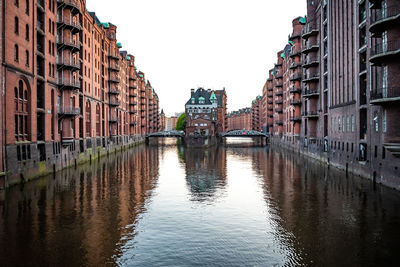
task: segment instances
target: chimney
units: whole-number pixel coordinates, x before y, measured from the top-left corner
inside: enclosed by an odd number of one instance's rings
[[[207,92],[210,93],[211,93],[211,89],[207,89]]]
[[[191,89],[191,95],[192,97],[194,93],[194,89]]]

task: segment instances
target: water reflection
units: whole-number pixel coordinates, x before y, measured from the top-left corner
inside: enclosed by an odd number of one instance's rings
[[[84,265],[97,266],[112,262],[115,255],[119,253],[120,239],[124,232],[134,233],[134,229],[125,227],[129,225],[135,225],[140,214],[144,212],[145,204],[157,182],[158,150],[149,148],[141,147],[122,154],[114,154],[107,158],[89,165],[85,165],[75,169],[67,169],[57,174],[55,178],[49,177],[31,182],[20,188],[14,187],[7,191],[5,197],[0,206],[1,211],[0,224],[0,261],[9,265],[19,265],[23,264],[35,266],[60,265],[71,266]],[[132,168],[139,165],[141,168]]]
[[[352,176],[347,177],[335,169],[329,169],[297,154],[261,147],[231,146],[208,149],[184,149],[171,139],[158,146],[143,146],[121,153],[117,153],[88,165],[65,170],[54,177],[43,178],[2,192],[0,203],[0,262],[4,265],[27,265],[38,266],[57,265],[74,266],[78,265],[181,266],[203,265],[217,266],[393,266],[400,247],[400,193]]]
[[[214,147],[206,149],[184,149],[184,157],[186,176],[187,183],[190,190],[193,201],[207,201],[205,200],[213,201],[213,199],[221,194],[226,184],[226,150],[222,148]]]

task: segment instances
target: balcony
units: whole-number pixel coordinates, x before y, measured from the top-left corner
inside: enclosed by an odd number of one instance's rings
[[[134,85],[129,85],[129,89],[136,89],[138,88]]]
[[[62,47],[68,48],[72,50],[80,50],[80,48],[82,44],[79,40],[72,39],[64,37],[64,38],[57,36],[57,44],[59,47],[60,48],[64,48]]]
[[[276,79],[284,78],[282,77],[284,76],[280,73],[276,73],[275,78]]]
[[[301,49],[297,48],[295,50],[293,46],[289,54],[289,56],[292,58],[296,56],[300,56],[301,53]]]
[[[278,87],[283,87],[283,81],[279,81],[275,83],[275,86]]]
[[[71,117],[80,115],[80,109],[79,107],[63,106],[62,107],[58,106],[57,109],[57,113],[62,116],[65,117],[65,116],[69,116]]]
[[[303,112],[302,116],[306,118],[314,119],[318,119],[319,117],[319,112],[317,111],[306,111],[304,112]]]
[[[276,119],[275,124],[279,125],[283,125],[283,121],[281,120],[277,120]]]
[[[111,116],[109,118],[109,123],[116,123],[120,121],[120,118],[119,117]]]
[[[111,76],[109,78],[109,82],[112,83],[119,83],[120,82],[120,78],[119,77],[115,77]]]
[[[120,104],[120,102],[118,100],[114,99],[111,98],[109,101],[109,105],[112,106],[119,106]]]
[[[269,104],[273,104],[273,101],[272,100],[268,100],[267,103]]]
[[[384,9],[378,9],[371,12],[370,25],[369,30],[372,34],[373,38],[375,34],[379,34],[386,30],[389,26],[394,25],[398,25],[400,22],[400,6],[398,3],[397,5],[393,5],[388,7]]]
[[[299,87],[293,87],[289,89],[289,92],[292,93],[301,93],[301,88]]]
[[[306,24],[302,31],[302,38],[305,39],[309,38],[310,36],[317,35],[319,31],[317,25],[313,24]]]
[[[319,73],[314,73],[316,74],[313,74],[306,76],[303,80],[304,83],[317,82],[319,81]]]
[[[281,99],[277,99],[279,100],[275,100],[275,104],[279,105],[282,104],[283,104],[283,100]]]
[[[319,89],[306,89],[308,90],[304,90],[303,95],[303,97],[308,97],[306,98],[314,97],[318,97],[319,95]]]
[[[316,58],[306,59],[303,65],[304,68],[309,68],[314,66],[318,66],[319,64],[319,59],[317,56]]]
[[[132,97],[137,97],[137,94],[135,93],[129,93],[129,96]]]
[[[57,6],[58,9],[65,8],[66,8],[70,9],[73,14],[81,13],[81,9],[80,4],[78,0],[57,0],[58,5]]]
[[[276,92],[275,95],[278,96],[282,96],[283,94],[283,90],[280,90]]]
[[[110,88],[112,89],[109,89],[108,93],[114,95],[119,95],[120,93],[120,91],[119,90],[115,88]]]
[[[301,105],[302,103],[303,102],[299,99],[293,99],[291,100],[290,101],[290,105]]]
[[[290,121],[297,122],[301,122],[302,120],[301,116],[290,116]]]
[[[302,66],[302,62],[293,62],[290,66],[289,68],[291,69],[295,69]]]
[[[307,53],[314,52],[319,50],[319,43],[315,43],[317,44],[307,44],[306,48],[305,46],[304,49],[303,48],[302,53]]]
[[[295,73],[290,76],[290,81],[292,81],[301,80],[302,76],[302,74],[300,73]]]
[[[297,38],[300,38],[301,37],[301,33],[295,33],[289,36],[289,40],[292,41]]]
[[[81,88],[81,84],[80,81],[77,81],[73,79],[63,78],[65,79],[58,79],[57,82],[60,88],[60,89],[64,89],[77,90]]]
[[[109,70],[115,72],[119,72],[120,70],[119,65],[117,64],[110,64],[108,67]]]
[[[73,20],[72,18],[64,16],[57,16],[57,24],[62,27],[70,29],[73,33],[76,33],[82,30],[82,27],[79,21]]]
[[[74,70],[79,70],[80,68],[80,62],[77,60],[65,58],[61,57],[62,58],[57,58],[57,64],[58,68],[62,68]]]
[[[136,126],[137,124],[137,122],[130,122],[130,124],[129,122],[130,126]]]
[[[380,9],[382,6],[381,7],[382,1],[383,0],[369,0],[370,4],[370,8],[373,9]]]
[[[400,56],[400,39],[399,39],[385,43],[380,43],[375,45],[374,49],[371,49],[371,54],[370,59],[369,59],[371,63],[379,65],[386,61],[390,61],[398,59]]]
[[[275,109],[276,113],[283,113],[283,109],[281,108],[277,108]]]
[[[42,12],[46,11],[45,10],[45,5],[44,0],[37,0],[37,5],[41,10],[42,8]]]
[[[119,60],[120,56],[119,54],[115,53],[110,53],[108,56],[110,59]]]
[[[370,103],[372,104],[379,105],[383,105],[394,102],[399,102],[400,100],[400,87],[388,87],[386,88],[381,88],[371,91]]]
[[[136,77],[134,76],[129,76],[129,80],[132,81],[136,81]]]
[[[273,87],[269,87],[268,86],[267,91],[273,91]]]
[[[42,35],[43,37],[45,34],[45,32],[44,25],[41,21],[37,20],[37,22],[36,31]]]

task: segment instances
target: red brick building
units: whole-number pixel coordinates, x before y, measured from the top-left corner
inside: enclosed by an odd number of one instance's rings
[[[199,88],[197,90],[191,89],[191,97],[187,102],[185,106],[186,120],[186,129],[185,131],[187,135],[192,135],[196,134],[200,135],[213,136],[217,135],[222,132],[226,132],[228,120],[226,111],[227,109],[227,98],[225,89],[213,91],[214,90]]]
[[[2,109],[10,112],[1,112],[1,123],[2,147],[0,171],[10,173],[3,181],[10,184],[22,179],[29,179],[37,174],[55,170],[98,155],[100,151],[104,151],[133,142],[148,132],[159,131],[158,97],[148,81],[144,81],[144,74],[136,71],[133,56],[121,50],[122,46],[116,39],[117,27],[110,23],[101,23],[95,13],[86,11],[85,0],[37,0],[19,1],[3,1],[1,15],[5,23],[2,28],[3,37],[0,48],[2,52],[0,76],[2,80],[3,93],[0,99]]]
[[[251,108],[244,108],[237,111],[234,111],[228,114],[227,121],[228,119],[228,127],[227,131],[238,130],[244,129],[248,130],[252,130],[252,122],[251,115],[252,113]]]
[[[293,31],[284,49],[278,52],[277,63],[269,72],[269,76],[263,88],[263,125],[272,136],[271,142],[291,147],[303,153],[309,154],[333,165],[393,187],[400,189],[400,127],[399,123],[400,107],[398,103],[400,96],[399,77],[400,63],[400,27],[398,21],[400,14],[400,2],[395,0],[325,1],[315,1],[307,0],[307,19],[299,17],[293,20]]]

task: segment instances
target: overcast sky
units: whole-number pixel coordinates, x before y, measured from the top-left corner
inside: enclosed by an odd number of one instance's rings
[[[250,106],[251,102],[257,95],[262,94],[262,88],[267,78],[267,73],[276,60],[276,53],[284,47],[292,30],[292,20],[296,17],[306,15],[306,0],[201,0],[87,0],[87,10],[95,12],[101,22],[111,22],[117,26],[117,40],[123,44],[123,49],[135,55],[137,68],[144,72],[160,97],[160,108],[163,108],[167,115],[172,115],[176,112],[184,111],[184,105],[190,96],[190,89],[200,87],[215,89],[226,88],[228,97],[228,110],[232,111],[244,107]]]

